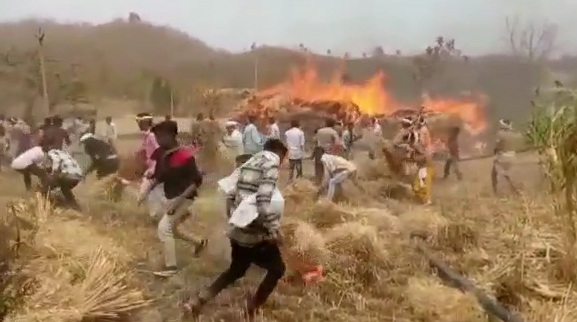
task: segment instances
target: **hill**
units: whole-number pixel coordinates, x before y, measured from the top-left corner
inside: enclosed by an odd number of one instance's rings
[[[103,98],[118,98],[149,102],[152,83],[157,79],[169,82],[178,100],[179,109],[188,114],[203,104],[200,93],[209,88],[234,87],[245,88],[255,86],[255,65],[258,64],[258,88],[265,88],[285,80],[294,66],[311,60],[323,78],[341,70],[349,82],[360,82],[383,70],[386,76],[386,86],[393,96],[408,99],[420,98],[422,86],[415,78],[414,57],[378,54],[372,57],[346,59],[280,48],[262,47],[249,52],[235,54],[212,48],[200,40],[168,27],[155,26],[145,22],[118,20],[99,25],[79,24],[61,24],[49,21],[27,21],[0,24],[0,52],[5,57],[0,64],[0,97],[5,105],[28,103],[33,104],[38,92],[39,75],[36,51],[38,26],[42,26],[45,35],[44,44],[49,95],[53,104],[86,100],[97,101]],[[519,119],[526,114],[533,91],[543,77],[543,69],[515,57],[503,56],[487,56],[453,60],[449,66],[443,66],[429,82],[427,90],[435,94],[449,95],[465,91],[482,92],[489,97],[488,113],[494,117],[507,117]],[[548,64],[557,74],[577,71],[577,64],[574,59]]]

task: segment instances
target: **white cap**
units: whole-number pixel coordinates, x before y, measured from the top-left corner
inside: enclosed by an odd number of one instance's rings
[[[92,133],[89,132],[84,134],[80,137],[79,141],[81,142],[84,142],[85,140],[94,136]]]
[[[236,126],[239,124],[235,121],[227,121],[225,124],[226,127]]]

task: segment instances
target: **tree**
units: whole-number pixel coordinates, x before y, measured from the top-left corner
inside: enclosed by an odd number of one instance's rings
[[[556,42],[558,33],[558,29],[557,25],[545,21],[539,24],[533,21],[523,24],[518,17],[512,18],[508,17],[504,20],[507,34],[507,41],[513,55],[525,58],[532,62],[544,60],[549,58],[556,48]]]
[[[381,57],[385,55],[384,48],[383,50],[382,46],[378,46],[373,49],[372,54],[373,57]]]
[[[329,57],[332,53],[333,52],[329,49],[328,48],[326,52]]]
[[[427,85],[435,75],[444,69],[447,63],[461,57],[461,51],[455,47],[455,39],[446,39],[440,36],[435,39],[434,45],[427,46],[424,53],[413,58],[413,63],[415,67],[414,77],[423,91]]]
[[[362,56],[363,58],[367,58],[367,54],[364,52],[363,51]]]

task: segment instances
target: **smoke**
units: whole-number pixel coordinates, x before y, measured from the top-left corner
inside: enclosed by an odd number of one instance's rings
[[[0,0],[0,20],[11,20],[34,17],[51,18],[61,21],[84,21],[94,23],[101,23],[120,17],[125,18],[130,10],[139,13],[142,18],[151,22],[175,27],[203,40],[211,45],[235,51],[246,49],[253,43],[297,47],[300,43],[317,52],[325,52],[329,49],[336,54],[347,52],[358,55],[380,45],[388,52],[399,49],[405,52],[419,52],[438,35],[457,39],[457,44],[468,56],[507,51],[505,39],[505,17],[518,16],[523,22],[554,23],[559,27],[558,44],[561,51],[568,53],[577,52],[577,43],[570,34],[577,24],[572,18],[577,9],[577,1],[571,0],[467,0],[389,0],[306,0],[279,1],[261,0],[240,1],[234,0],[192,1],[188,0],[150,0],[146,1],[128,0],[123,1],[103,0],[96,2],[79,2],[75,0],[30,0],[24,1]]]

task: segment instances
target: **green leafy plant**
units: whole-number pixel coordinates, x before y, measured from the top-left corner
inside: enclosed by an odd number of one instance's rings
[[[534,102],[535,110],[532,118],[528,125],[527,138],[531,144],[538,148],[541,164],[548,180],[554,202],[555,213],[563,230],[564,256],[561,261],[560,271],[563,278],[570,281],[577,281],[577,260],[576,256],[577,234],[576,224],[577,174],[577,92],[560,86],[546,93],[540,93]]]

